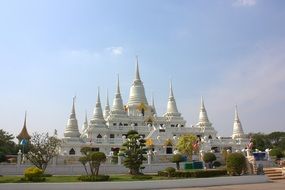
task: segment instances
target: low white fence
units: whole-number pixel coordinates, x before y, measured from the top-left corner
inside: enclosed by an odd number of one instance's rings
[[[74,164],[70,165],[49,165],[47,169],[46,168],[46,173],[49,173],[55,175],[80,175],[85,174],[85,171],[83,165],[77,165]],[[0,165],[0,175],[22,175],[24,171],[24,169],[32,165],[20,165],[8,164],[6,165]],[[118,165],[102,164],[99,173],[102,174],[127,174],[129,170],[122,165]],[[149,164],[144,165],[145,169],[141,170],[145,173],[158,173],[156,172],[162,170],[168,167],[175,167],[175,163],[163,163],[159,164]]]

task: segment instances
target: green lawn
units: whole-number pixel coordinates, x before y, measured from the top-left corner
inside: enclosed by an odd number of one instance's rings
[[[46,181],[44,182],[51,182],[49,183],[58,182],[82,182],[78,180],[78,176],[53,176],[51,177],[46,177]],[[0,177],[0,183],[22,183],[21,178],[24,176],[4,176]],[[110,175],[110,181],[139,181],[136,179],[132,179],[132,176],[130,175]],[[151,175],[152,177],[151,181],[152,180],[156,180],[171,179],[171,178],[169,178],[155,175]],[[174,178],[172,178],[172,179],[176,179]]]

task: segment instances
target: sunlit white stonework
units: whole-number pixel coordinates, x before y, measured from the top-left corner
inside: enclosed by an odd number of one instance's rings
[[[85,120],[80,134],[75,112],[75,104],[73,99],[72,110],[64,132],[63,143],[61,150],[61,155],[80,155],[80,148],[86,146],[92,147],[94,150],[104,152],[107,156],[118,150],[126,139],[126,135],[129,130],[135,130],[152,145],[152,151],[157,155],[163,155],[172,154],[175,150],[175,145],[180,136],[184,134],[191,133],[197,135],[200,139],[200,149],[205,152],[209,151],[220,152],[223,150],[239,151],[246,147],[248,140],[242,128],[236,107],[234,120],[232,137],[218,137],[216,131],[209,120],[203,98],[201,98],[201,103],[198,121],[196,125],[187,125],[181,114],[178,110],[173,90],[172,83],[170,83],[169,95],[166,112],[161,116],[157,115],[153,98],[150,105],[145,94],[144,86],[140,76],[138,63],[137,61],[134,80],[131,86],[128,103],[124,104],[121,95],[120,83],[118,76],[116,91],[113,101],[113,105],[109,106],[109,98],[107,94],[105,109],[103,113],[100,97],[100,93],[98,88],[97,99],[92,118],[88,122],[86,113]]]

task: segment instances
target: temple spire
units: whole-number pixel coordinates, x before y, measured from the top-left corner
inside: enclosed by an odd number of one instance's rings
[[[107,88],[106,99],[106,103],[104,113],[104,117],[105,119],[109,116],[110,112],[109,97],[108,93],[108,89]]]
[[[67,123],[67,125],[64,132],[64,137],[67,138],[78,138],[80,135],[78,128],[78,123],[76,118],[75,107],[75,102],[76,96],[73,97],[72,108],[71,113]]]
[[[24,140],[28,140],[32,137],[28,134],[26,123],[27,117],[27,111],[25,111],[25,115],[23,127],[20,133],[17,137],[17,138],[19,141],[20,144],[21,140],[26,139]]]
[[[136,107],[142,105],[147,106],[148,104],[145,94],[145,91],[143,83],[141,80],[139,69],[138,57],[136,57],[136,61],[135,76],[131,87],[130,90],[129,98],[128,102],[128,106],[132,111],[132,109],[136,110]]]
[[[87,115],[87,111],[85,111],[85,118],[84,122],[82,126],[82,133],[85,133],[88,127],[88,122]]]
[[[235,109],[235,114],[234,118],[233,131],[232,137],[233,139],[240,138],[244,138],[245,136],[241,123],[239,118],[237,106],[236,104]]]
[[[174,96],[173,90],[172,81],[170,81],[170,89],[168,101],[167,108],[167,113],[179,113],[177,107],[176,102]]]
[[[136,66],[135,77],[135,81],[141,81],[140,76],[139,69],[138,60],[138,56],[136,56]]]
[[[121,94],[120,91],[120,86],[119,73],[117,76],[117,87],[116,94]]]
[[[154,100],[154,96],[152,94],[152,106],[151,104],[153,114],[157,114],[156,111]]]
[[[117,112],[115,113],[119,113],[120,111],[120,113],[125,112],[124,109],[123,103],[120,91],[119,74],[118,76],[117,83],[117,88],[113,102],[113,104],[111,112],[113,113]]]
[[[96,103],[93,113],[93,120],[96,121],[94,122],[99,121],[100,125],[104,119],[103,116],[103,114],[101,105],[100,96],[100,90],[98,86],[97,99]]]
[[[209,123],[209,119],[208,118],[206,109],[205,109],[203,97],[201,95],[201,103],[200,108],[199,119],[199,123]]]

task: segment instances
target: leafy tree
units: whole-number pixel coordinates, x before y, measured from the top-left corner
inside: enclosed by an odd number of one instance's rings
[[[130,131],[129,131],[127,135],[128,139],[127,140],[123,145],[124,148],[120,150],[124,151],[123,152],[123,156],[125,157],[124,161],[124,165],[125,167],[130,169],[130,174],[132,175],[136,175],[140,174],[139,170],[140,170],[143,163],[143,161],[147,160],[145,156],[145,155],[147,152],[145,141],[144,139],[140,137],[137,131],[132,130]]]
[[[268,148],[272,148],[272,145],[267,135],[262,133],[256,133],[254,134],[253,133],[249,134],[253,140],[253,150],[256,149],[263,151]]]
[[[277,159],[279,159],[283,157],[283,154],[281,150],[277,148],[272,149],[269,153],[271,157],[272,156],[273,156]]]
[[[177,164],[176,165],[177,170],[180,170],[180,162],[184,161],[183,160],[183,156],[180,154],[174,154],[171,161]]]
[[[27,159],[33,164],[44,172],[52,158],[58,155],[58,149],[61,143],[61,141],[54,136],[49,136],[48,133],[34,133],[30,140],[29,147],[29,151],[26,155]]]
[[[2,129],[0,129],[0,158],[0,162],[5,161],[5,155],[12,154],[16,154],[18,149],[18,147],[14,141],[13,142],[14,136],[11,134],[10,134]]]
[[[178,141],[176,145],[177,148],[179,152],[188,156],[189,160],[192,160],[192,157],[193,153],[195,150],[194,144],[196,143],[197,139],[196,135],[190,134],[186,134],[181,136],[180,136]]]
[[[285,138],[285,132],[273,132],[269,134],[268,137],[268,138],[273,146],[276,147],[278,147],[283,139]]]
[[[81,153],[85,156],[83,156],[79,158],[79,162],[83,165],[86,173],[88,176],[87,164],[89,165],[89,169],[90,169],[91,176],[98,176],[99,174],[99,170],[101,163],[105,162],[106,160],[106,156],[103,152],[99,152],[91,151],[93,150],[89,147],[84,147],[82,148],[81,149]]]
[[[205,163],[210,163],[210,169],[212,166],[212,162],[216,160],[216,157],[214,153],[208,152],[204,154],[203,159]]]

